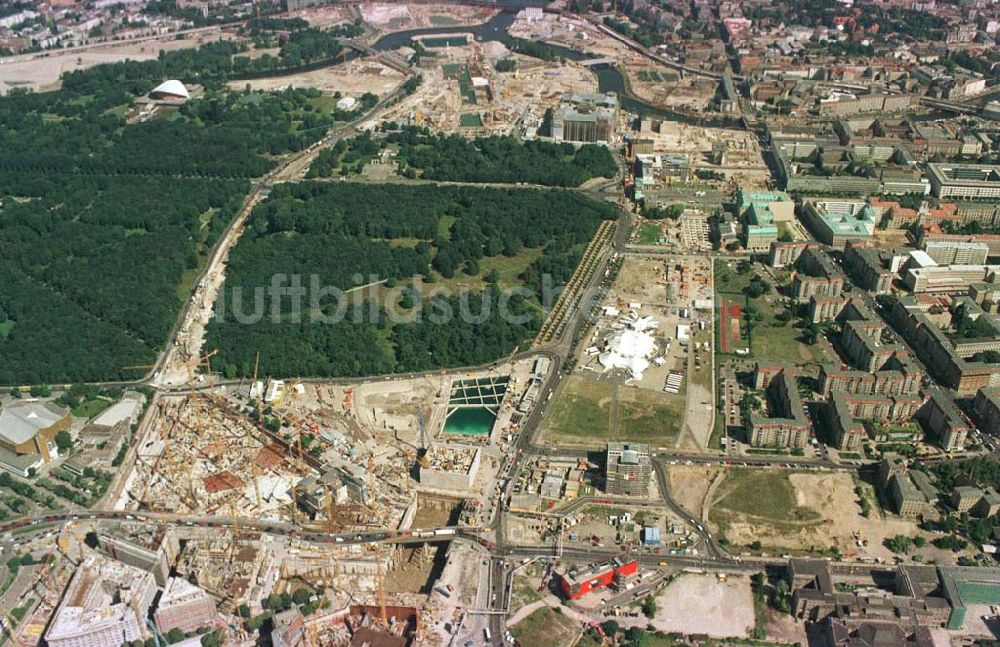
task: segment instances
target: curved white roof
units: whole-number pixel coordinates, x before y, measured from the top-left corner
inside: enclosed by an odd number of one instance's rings
[[[49,428],[57,423],[67,415],[69,411],[50,403],[32,402],[17,402],[4,407],[0,414],[0,438],[11,444],[18,445],[35,437],[39,431]]]
[[[150,95],[161,94],[166,94],[190,98],[187,88],[178,80],[171,79],[160,84],[149,93]]]

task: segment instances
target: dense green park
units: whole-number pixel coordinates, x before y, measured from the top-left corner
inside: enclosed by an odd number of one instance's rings
[[[250,56],[247,41],[221,41],[161,54],[155,60],[118,62],[66,73],[57,92],[36,93],[14,90],[0,102],[0,385],[136,379],[142,372],[123,367],[151,363],[162,348],[212,248],[237,213],[253,182],[323,137],[341,116],[327,112],[325,98],[314,88],[258,93],[240,85],[241,80],[329,64],[343,53],[339,32],[322,32],[297,23],[281,24],[290,30],[276,55]],[[279,187],[257,210],[246,235],[234,252],[229,286],[264,286],[273,271],[321,276],[326,283],[348,288],[353,273],[375,273],[394,282],[418,275],[446,282],[464,277],[474,282],[477,297],[499,298],[500,278],[537,289],[546,273],[559,283],[567,280],[600,219],[614,217],[613,208],[571,193],[423,186],[366,186],[307,183]],[[508,309],[526,315],[515,324],[492,314],[478,323],[391,325],[384,321],[300,327],[284,321],[235,329],[225,322],[213,327],[211,339],[230,374],[247,374],[248,359],[258,350],[273,372],[294,375],[350,375],[479,363],[508,352],[535,333],[542,313],[534,298],[511,298]],[[616,172],[607,149],[518,141],[504,136],[468,141],[409,128],[374,140],[365,135],[319,156],[311,175],[352,174],[388,143],[398,147],[405,167],[427,179],[575,186],[592,177]],[[182,106],[160,107],[151,117],[137,112],[134,99],[171,77],[200,90]],[[251,40],[271,44],[266,29],[255,27]],[[402,296],[401,305],[412,307],[416,292]],[[457,301],[440,298],[437,305],[458,307]]]
[[[269,374],[291,376],[350,376],[480,364],[508,354],[537,331],[542,315],[537,297],[544,273],[552,274],[556,282],[564,282],[578,262],[581,250],[593,236],[601,220],[616,217],[616,209],[573,192],[425,185],[308,182],[277,186],[267,201],[258,206],[244,235],[231,255],[224,300],[226,312],[233,313],[232,294],[242,294],[241,314],[255,312],[248,296],[268,287],[275,275],[298,276],[306,289],[315,273],[318,285],[348,289],[373,280],[384,281],[379,292],[315,300],[307,295],[297,318],[290,297],[279,302],[277,321],[270,315],[275,302],[268,299],[263,316],[248,323],[230,314],[210,323],[207,347],[221,351],[217,365],[230,376],[252,375],[256,353]],[[438,323],[423,315],[401,322],[385,315],[386,306],[404,314],[418,308],[412,287],[387,298],[390,287],[407,285],[415,274],[452,289],[466,280],[480,280],[469,301],[472,313],[480,313],[484,298],[493,305],[482,321],[469,322],[456,315]],[[514,322],[500,316],[497,307],[501,288],[498,277],[484,268],[498,258],[517,258],[530,252],[534,258],[516,280],[531,289],[535,295],[514,296],[508,305],[509,312],[525,316]],[[423,312],[459,311],[458,296],[434,298],[427,294]]]
[[[0,102],[0,384],[133,379],[142,373],[122,367],[151,362],[163,346],[209,250],[236,213],[250,186],[246,180],[264,175],[278,164],[281,156],[304,149],[324,135],[335,120],[317,109],[318,91],[298,89],[272,93],[231,91],[224,82],[299,67],[340,54],[341,46],[334,35],[310,29],[296,29],[275,56],[248,58],[245,44],[228,41],[161,54],[158,59],[143,62],[127,61],[67,73],[58,92],[34,93],[14,90]],[[162,108],[148,121],[127,119],[135,98],[169,77],[203,86],[203,94],[179,107]]]
[[[576,187],[595,177],[613,178],[618,171],[613,158],[607,147],[595,144],[588,144],[577,147],[571,144],[536,141],[523,141],[507,136],[480,137],[470,141],[459,135],[431,134],[425,129],[411,127],[388,135],[387,142],[399,144],[400,169],[405,174],[412,169],[412,175],[431,180],[490,183],[523,183],[565,187]]]

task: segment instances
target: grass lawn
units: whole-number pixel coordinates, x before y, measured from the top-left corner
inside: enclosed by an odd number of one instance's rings
[[[699,353],[701,360],[701,369],[696,369],[692,359],[687,377],[695,384],[711,390],[712,382],[712,355],[703,351]],[[692,326],[692,347],[695,343],[712,344],[714,353],[714,337],[713,327],[707,326],[704,331]]]
[[[175,293],[177,297],[181,302],[185,302],[190,296],[193,291],[195,283],[201,271],[201,262],[199,262],[199,267],[195,268],[187,269],[182,272],[181,278],[175,289]]]
[[[310,103],[314,106],[317,112],[323,114],[330,114],[335,109],[337,104],[343,97],[339,98],[335,98],[332,94],[325,94],[318,97],[310,99]]]
[[[723,518],[728,512],[747,515],[771,522],[793,524],[818,521],[821,517],[815,510],[798,506],[794,489],[786,472],[780,471],[734,469],[729,472],[719,488],[710,514],[714,517],[720,512]]]
[[[668,446],[678,440],[684,417],[684,401],[683,397],[642,389],[620,389],[617,407],[616,426],[614,435],[615,439],[649,443],[659,446]]]
[[[580,376],[571,376],[566,379],[564,389],[558,396],[543,428],[543,438],[554,443],[571,444],[589,444],[606,442],[609,437],[611,406],[614,396],[613,385],[608,382],[603,382]]]
[[[9,319],[4,321],[0,321],[0,341],[7,339],[14,326],[15,322]]]
[[[761,322],[754,326],[751,333],[751,351],[755,357],[778,361],[785,361],[800,365],[826,361],[820,345],[808,345],[796,339],[803,333],[800,329],[796,328],[790,323],[783,325],[773,318],[773,310],[771,315],[763,317]]]
[[[572,645],[581,629],[576,622],[567,616],[548,607],[542,607],[511,628],[510,632],[522,647],[554,647],[567,646]]]
[[[721,410],[721,408],[717,408],[716,412],[715,421],[712,433],[709,439],[708,445],[709,449],[721,449],[721,441],[724,435],[726,423],[725,416]]]
[[[749,301],[757,310],[761,318],[753,327],[750,334],[750,348],[754,357],[771,361],[784,361],[799,365],[822,362],[825,358],[820,347],[805,344],[796,339],[803,333],[790,322],[784,323],[777,320],[776,314],[783,307],[777,302],[781,298],[776,291]],[[754,275],[753,271],[740,275],[736,273],[735,262],[733,268],[728,268],[725,261],[718,258],[715,262],[715,289],[717,293],[734,294],[741,294]]]
[[[652,245],[657,244],[662,234],[660,226],[655,223],[645,222],[640,225],[640,228],[638,234],[638,244],[643,245]]]
[[[610,515],[621,516],[630,510],[624,507],[599,504],[597,505],[586,505],[580,512],[580,516],[589,516],[599,520],[605,519]]]
[[[510,612],[515,612],[522,607],[541,599],[541,596],[531,582],[522,577],[518,577],[513,587],[511,595]]]
[[[466,274],[460,270],[450,279],[446,279],[437,272],[431,269],[435,280],[431,283],[416,280],[412,283],[426,298],[433,290],[443,288],[455,293],[463,289],[478,292],[486,286],[485,276],[493,270],[497,271],[501,288],[509,288],[523,285],[523,281],[519,277],[531,264],[541,256],[543,250],[539,248],[526,248],[515,256],[509,257],[502,255],[484,258],[479,261],[479,274],[472,276]]]
[[[675,641],[668,636],[660,632],[652,633],[645,631],[642,635],[638,643],[639,647],[671,647],[677,644]]]
[[[97,398],[90,400],[83,400],[80,405],[71,410],[74,416],[80,418],[89,419],[97,415],[109,407],[112,403],[108,400],[103,398]]]
[[[685,403],[683,396],[666,394],[644,389],[617,387],[609,382],[575,375],[568,378],[564,389],[558,396],[544,426],[542,439],[558,444],[593,444],[606,442],[610,439],[626,440],[663,445],[676,442],[683,423]]]

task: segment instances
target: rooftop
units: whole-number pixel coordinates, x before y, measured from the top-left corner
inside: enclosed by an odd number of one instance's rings
[[[69,411],[51,403],[33,402],[20,402],[7,405],[0,413],[0,438],[12,444],[17,445],[25,442],[35,437],[39,431],[51,427],[68,415]]]
[[[811,203],[814,208],[814,213],[835,236],[870,236],[874,231],[876,224],[874,211],[870,205],[864,202],[835,200],[811,199]]]
[[[927,173],[942,183],[957,184],[968,186],[983,185],[1000,185],[1000,166],[995,165],[929,163]]]

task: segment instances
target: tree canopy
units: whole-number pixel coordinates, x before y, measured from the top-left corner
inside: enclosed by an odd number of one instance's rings
[[[411,127],[387,136],[387,141],[400,144],[400,169],[410,167],[419,170],[424,179],[447,181],[499,183],[525,183],[564,187],[575,187],[594,177],[614,177],[618,170],[610,151],[603,146],[590,143],[576,148],[572,144],[535,141],[521,141],[509,136],[494,136],[469,140],[459,135],[432,135],[425,129]]]
[[[229,41],[163,53],[155,60],[139,62],[129,60],[66,73],[59,91],[36,94],[17,90],[0,99],[0,384],[71,382],[136,378],[137,374],[122,367],[150,363],[165,341],[197,273],[209,251],[236,214],[249,188],[248,179],[263,176],[276,166],[276,157],[302,150],[323,137],[335,119],[316,109],[319,91],[299,89],[268,93],[230,90],[222,82],[309,65],[341,54],[336,34],[297,27],[275,57],[240,57],[246,45]],[[134,99],[168,77],[204,85],[203,94],[178,107],[160,108],[150,120],[126,118]]]
[[[253,295],[267,287],[275,275],[300,276],[302,285],[330,286],[345,289],[375,281],[397,282],[417,275],[444,278],[483,271],[478,264],[492,258],[515,257],[531,248],[543,252],[518,276],[518,282],[538,288],[547,272],[556,283],[564,282],[578,262],[580,251],[595,233],[600,220],[616,217],[615,208],[575,193],[521,189],[500,189],[454,186],[305,182],[277,185],[268,200],[256,208],[245,234],[231,254],[224,300],[235,294]],[[436,323],[426,316],[400,322],[386,316],[384,309],[395,304],[370,300],[368,296],[319,299],[304,297],[301,317],[291,316],[291,298],[278,303],[279,318],[270,317],[272,302],[257,321],[242,324],[235,315],[217,317],[209,326],[207,347],[220,350],[221,365],[229,376],[252,375],[255,353],[271,375],[353,376],[481,364],[510,352],[537,331],[541,316],[535,296],[513,295],[507,308],[518,320],[507,320],[498,314],[499,287],[489,285],[473,291],[466,302],[473,313],[485,313],[480,321],[467,321],[456,315]],[[424,296],[424,312],[459,312],[463,305],[456,295]],[[415,306],[412,291],[400,298],[404,309]],[[240,304],[242,314],[254,311],[249,303]],[[235,304],[226,302],[219,312],[226,312]],[[344,316],[331,322],[340,307]]]

